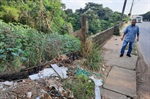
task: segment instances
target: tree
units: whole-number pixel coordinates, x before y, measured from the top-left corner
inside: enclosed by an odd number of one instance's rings
[[[43,32],[49,33],[47,32],[62,32],[60,33],[66,32],[64,28],[67,24],[64,19],[65,15],[64,11],[62,10],[65,8],[64,4],[61,3],[61,0],[7,0],[3,1],[0,1],[0,18],[4,20],[6,22],[20,22],[18,23],[29,25],[29,26]]]
[[[150,21],[150,11],[148,11],[148,12],[142,15],[143,16],[143,20],[148,21]]]
[[[84,14],[87,16],[89,30],[88,34],[94,34],[98,32],[102,31],[113,26],[117,24],[121,17],[121,13],[117,12],[114,12],[109,8],[108,7],[104,8],[102,4],[98,4],[90,2],[85,4],[87,5],[83,8],[78,9],[73,13],[74,12],[70,9],[65,10],[65,12],[67,15],[68,16],[64,19],[68,22],[72,23],[72,25],[74,29],[74,31],[76,31],[80,29],[81,28],[80,23],[80,17],[83,13]]]

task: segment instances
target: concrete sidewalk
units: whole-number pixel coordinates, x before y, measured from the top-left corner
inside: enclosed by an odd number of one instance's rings
[[[108,76],[105,81],[104,85],[102,89],[102,95],[103,99],[132,99],[136,97],[136,73],[135,69],[137,61],[138,56],[130,55],[133,57],[127,57],[125,52],[124,57],[119,57],[120,53],[120,50],[122,46],[123,41],[120,40],[121,36],[113,36],[110,40],[109,39],[103,47],[102,50],[102,55],[104,59],[105,64],[106,66],[110,66],[112,67],[108,75]]]

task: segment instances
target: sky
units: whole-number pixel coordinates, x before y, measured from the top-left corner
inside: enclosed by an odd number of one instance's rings
[[[108,7],[114,11],[122,12],[123,4],[124,4],[124,0],[62,0],[62,2],[66,5],[66,9],[67,8],[73,9],[74,12],[76,9],[83,8],[85,7],[85,3],[90,2],[98,3],[99,4],[103,4],[103,7]],[[139,14],[143,14],[149,11],[150,11],[150,0],[135,0],[134,7],[133,5],[132,15]],[[125,14],[128,14],[130,10],[132,2],[132,0],[127,0],[126,8],[125,10]]]

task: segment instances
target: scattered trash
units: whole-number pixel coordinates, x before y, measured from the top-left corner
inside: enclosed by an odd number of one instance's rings
[[[69,69],[65,68],[61,68],[57,66],[59,65],[55,64],[51,64],[52,67],[55,71],[62,79],[67,78],[67,74],[66,76],[67,72],[65,72]]]
[[[7,81],[6,80],[3,84],[7,86],[12,86],[13,84],[12,80],[11,82]]]
[[[58,76],[55,71],[51,68],[45,68],[45,69],[39,72],[40,79],[41,78],[42,78],[50,76]]]
[[[30,75],[29,77],[31,80],[35,80],[40,78],[39,74],[33,74],[35,75]]]
[[[67,74],[68,68],[64,67],[57,67],[59,66],[55,64],[51,64],[52,68],[46,68],[38,73],[38,74],[31,75],[28,77],[32,80],[33,80],[39,84],[42,88],[43,90],[44,88],[46,92],[44,92],[48,94],[44,94],[38,97],[35,98],[38,99],[57,99],[57,98],[59,99],[61,96],[61,99],[74,99],[74,95],[73,94],[69,89],[65,89],[61,86],[64,86],[62,85],[60,80],[68,77]],[[47,98],[48,97],[50,98]]]
[[[14,82],[14,83],[11,87],[5,87],[4,85],[4,88],[0,90],[0,99],[34,99],[39,95],[41,94],[40,90],[41,90],[40,86],[35,82],[29,79],[26,79],[22,82],[17,82],[18,83],[16,84],[15,84],[16,82]]]
[[[25,95],[27,95],[27,99],[31,99],[32,95],[32,92],[29,92]]]
[[[92,79],[86,80],[90,83],[91,83],[91,81],[94,86],[93,80],[95,83],[95,99],[100,99],[100,90],[99,86],[103,85],[102,84],[102,80],[96,79],[92,76],[94,73],[95,77],[100,76],[99,72],[98,74],[92,72],[88,72],[88,71],[83,69],[79,66],[63,67],[58,67],[60,66],[64,66],[64,64],[62,65],[63,64],[56,65],[58,64],[51,64],[51,66],[48,64],[45,65],[43,70],[39,68],[39,72],[37,74],[29,75],[29,79],[21,79],[17,81],[10,81],[0,82],[0,96],[3,99],[7,98],[7,95],[11,95],[10,98],[11,99],[15,99],[16,97],[20,99],[75,99],[73,92],[62,85],[63,79],[70,78],[72,79],[73,76],[82,74],[82,75],[90,77]],[[60,55],[62,56],[58,56],[55,60],[52,60],[57,63],[58,61],[61,62],[66,62],[70,59],[65,55]],[[93,87],[92,89],[93,94],[94,96]],[[104,69],[103,71],[105,71],[105,69],[106,68],[101,68]],[[87,60],[85,59],[84,59],[83,62]],[[80,62],[79,60],[80,64],[82,61]]]
[[[93,74],[90,72],[86,72],[88,71],[81,69],[79,66],[76,73],[78,75],[80,75],[81,74],[85,76],[91,76]]]
[[[89,77],[94,81],[95,85],[95,99],[101,99],[100,88],[100,87],[102,84],[102,80],[96,79],[95,80],[94,76]]]
[[[45,77],[50,77],[50,76],[58,76],[59,75],[61,78],[67,78],[67,75],[66,75],[67,74],[67,70],[69,69],[65,67],[59,67],[55,64],[52,65],[53,68],[55,68],[55,71],[52,68],[45,68],[44,70],[40,71],[38,74],[34,74],[29,76],[29,77],[31,80],[36,80],[36,79],[45,78]],[[56,72],[55,72],[56,71]]]

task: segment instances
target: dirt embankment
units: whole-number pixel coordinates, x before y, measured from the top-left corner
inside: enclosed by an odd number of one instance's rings
[[[136,67],[137,75],[137,89],[138,99],[150,99],[150,65],[147,65],[143,57],[141,51],[140,53],[140,49],[138,45],[137,46],[138,54],[137,69]]]

